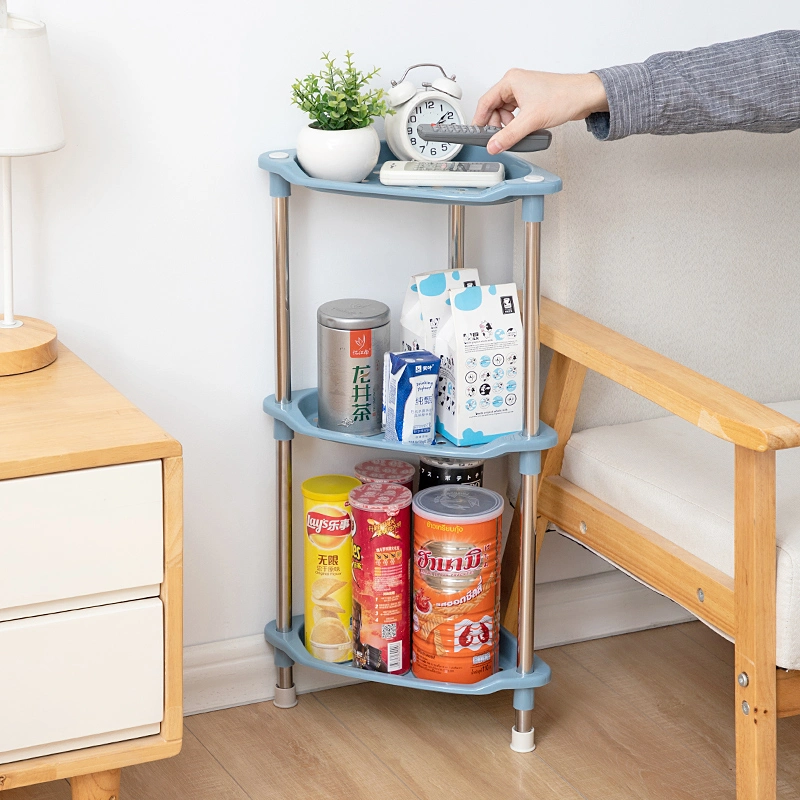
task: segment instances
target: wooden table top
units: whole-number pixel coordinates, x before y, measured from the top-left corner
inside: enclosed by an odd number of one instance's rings
[[[181,445],[75,355],[60,343],[58,359],[46,368],[24,374],[0,377],[0,479],[4,479],[155,459],[182,455]]]

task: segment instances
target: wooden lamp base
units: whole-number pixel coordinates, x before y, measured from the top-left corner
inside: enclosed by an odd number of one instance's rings
[[[16,319],[23,321],[20,327],[8,328],[0,327],[0,377],[30,372],[45,367],[57,359],[57,330],[47,322],[19,315]]]

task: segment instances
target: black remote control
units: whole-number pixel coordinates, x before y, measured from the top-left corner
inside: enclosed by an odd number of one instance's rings
[[[494,126],[481,126],[450,124],[421,124],[417,126],[418,135],[424,140],[429,141],[474,145],[485,147],[491,137],[502,129]],[[553,137],[549,130],[543,129],[529,134],[507,150],[514,152],[531,152],[544,150],[548,148]]]

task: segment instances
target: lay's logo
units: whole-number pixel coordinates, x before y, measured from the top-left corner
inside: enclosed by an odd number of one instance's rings
[[[372,329],[356,330],[350,332],[350,358],[370,358],[372,355]]]

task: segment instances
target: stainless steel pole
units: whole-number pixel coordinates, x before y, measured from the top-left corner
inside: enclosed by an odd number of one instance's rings
[[[465,208],[463,205],[449,205],[448,228],[449,228],[448,249],[448,264],[450,269],[464,269],[464,230]]]
[[[539,222],[525,221],[525,265],[523,311],[525,339],[525,391],[524,432],[528,437],[537,435],[539,427],[539,331],[541,231]],[[538,475],[522,475],[521,500],[519,600],[517,670],[523,674],[532,672],[534,661],[534,607],[535,557]],[[515,728],[520,733],[529,733],[533,727],[532,711],[516,709],[515,714]]]
[[[291,401],[291,369],[289,293],[288,220],[288,197],[274,197],[273,202],[273,227],[275,294],[276,385],[275,390],[276,400],[282,405]],[[277,545],[277,629],[282,632],[291,630],[292,612],[292,440],[277,440],[276,445],[276,473],[277,492],[276,517]],[[293,670],[290,666],[278,668],[278,689],[290,689],[293,685]]]

